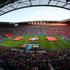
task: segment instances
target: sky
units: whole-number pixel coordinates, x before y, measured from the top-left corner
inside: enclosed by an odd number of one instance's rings
[[[60,21],[65,19],[69,19],[70,17],[70,10],[65,9],[56,7],[31,7],[27,8],[24,8],[13,11],[5,14],[1,16],[0,17],[0,22],[19,22],[32,21]]]

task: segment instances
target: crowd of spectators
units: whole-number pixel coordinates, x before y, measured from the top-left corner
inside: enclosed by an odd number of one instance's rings
[[[44,51],[36,51],[38,50],[34,51],[27,51],[21,50],[15,49],[17,50],[3,47],[0,47],[0,67],[4,69],[5,70],[53,70],[51,69],[58,70],[69,70],[70,68],[70,49],[64,49],[53,51],[47,50],[43,52]]]
[[[70,38],[70,25],[66,26],[59,25],[61,26],[55,25],[57,26],[53,25],[42,26],[34,25],[20,25],[16,27],[14,27],[10,28],[12,27],[6,28],[0,28],[0,34],[5,35],[3,34],[11,33],[15,35],[19,35],[30,34],[28,35],[37,34],[37,35],[40,34],[49,35],[54,34],[58,34],[65,37],[66,38]]]

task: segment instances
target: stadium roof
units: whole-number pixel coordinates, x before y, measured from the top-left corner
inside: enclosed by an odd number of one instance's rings
[[[0,16],[11,11],[16,10],[22,8],[30,7],[39,6],[47,6],[58,7],[63,8],[69,10],[70,10],[70,0],[0,0]]]

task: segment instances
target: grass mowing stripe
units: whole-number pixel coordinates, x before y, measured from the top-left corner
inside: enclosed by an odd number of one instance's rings
[[[10,47],[8,46],[12,47],[8,44],[2,44],[1,42],[0,46],[5,46]]]
[[[58,38],[60,37],[55,37],[58,39],[58,43],[60,46],[60,48],[65,48],[66,47],[62,42],[61,44],[61,39]]]
[[[58,38],[62,44],[66,47],[70,47],[70,44],[66,41],[60,37],[58,37]]]
[[[39,43],[41,48],[48,48],[49,45],[47,41],[46,40],[45,36],[39,36]]]
[[[64,45],[58,40],[57,41],[53,43],[56,45],[57,49],[59,49],[63,48]]]
[[[56,44],[53,43],[55,42],[50,42],[51,46],[51,50],[55,50],[58,49],[56,45]]]

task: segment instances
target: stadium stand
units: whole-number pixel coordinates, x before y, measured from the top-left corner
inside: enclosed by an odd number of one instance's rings
[[[48,51],[42,52],[34,51],[30,52],[29,50],[29,52],[18,50],[9,49],[9,48],[0,47],[0,67],[4,68],[6,70],[44,70],[42,69],[47,70],[52,70],[50,66],[50,64],[53,66],[54,70],[69,70],[70,68],[70,51],[69,53],[70,49],[63,49],[56,51]]]
[[[53,25],[43,25],[45,26],[41,25],[40,26],[36,24],[37,25],[19,25],[19,27],[12,27],[12,28],[11,30],[11,26],[8,28],[0,28],[0,34],[7,35],[17,35],[15,36],[20,35],[21,36],[25,34],[31,34],[29,35],[38,34],[36,35],[40,34],[49,35],[54,34],[58,34],[66,38],[69,38],[70,36],[70,25],[55,25],[57,26]]]

